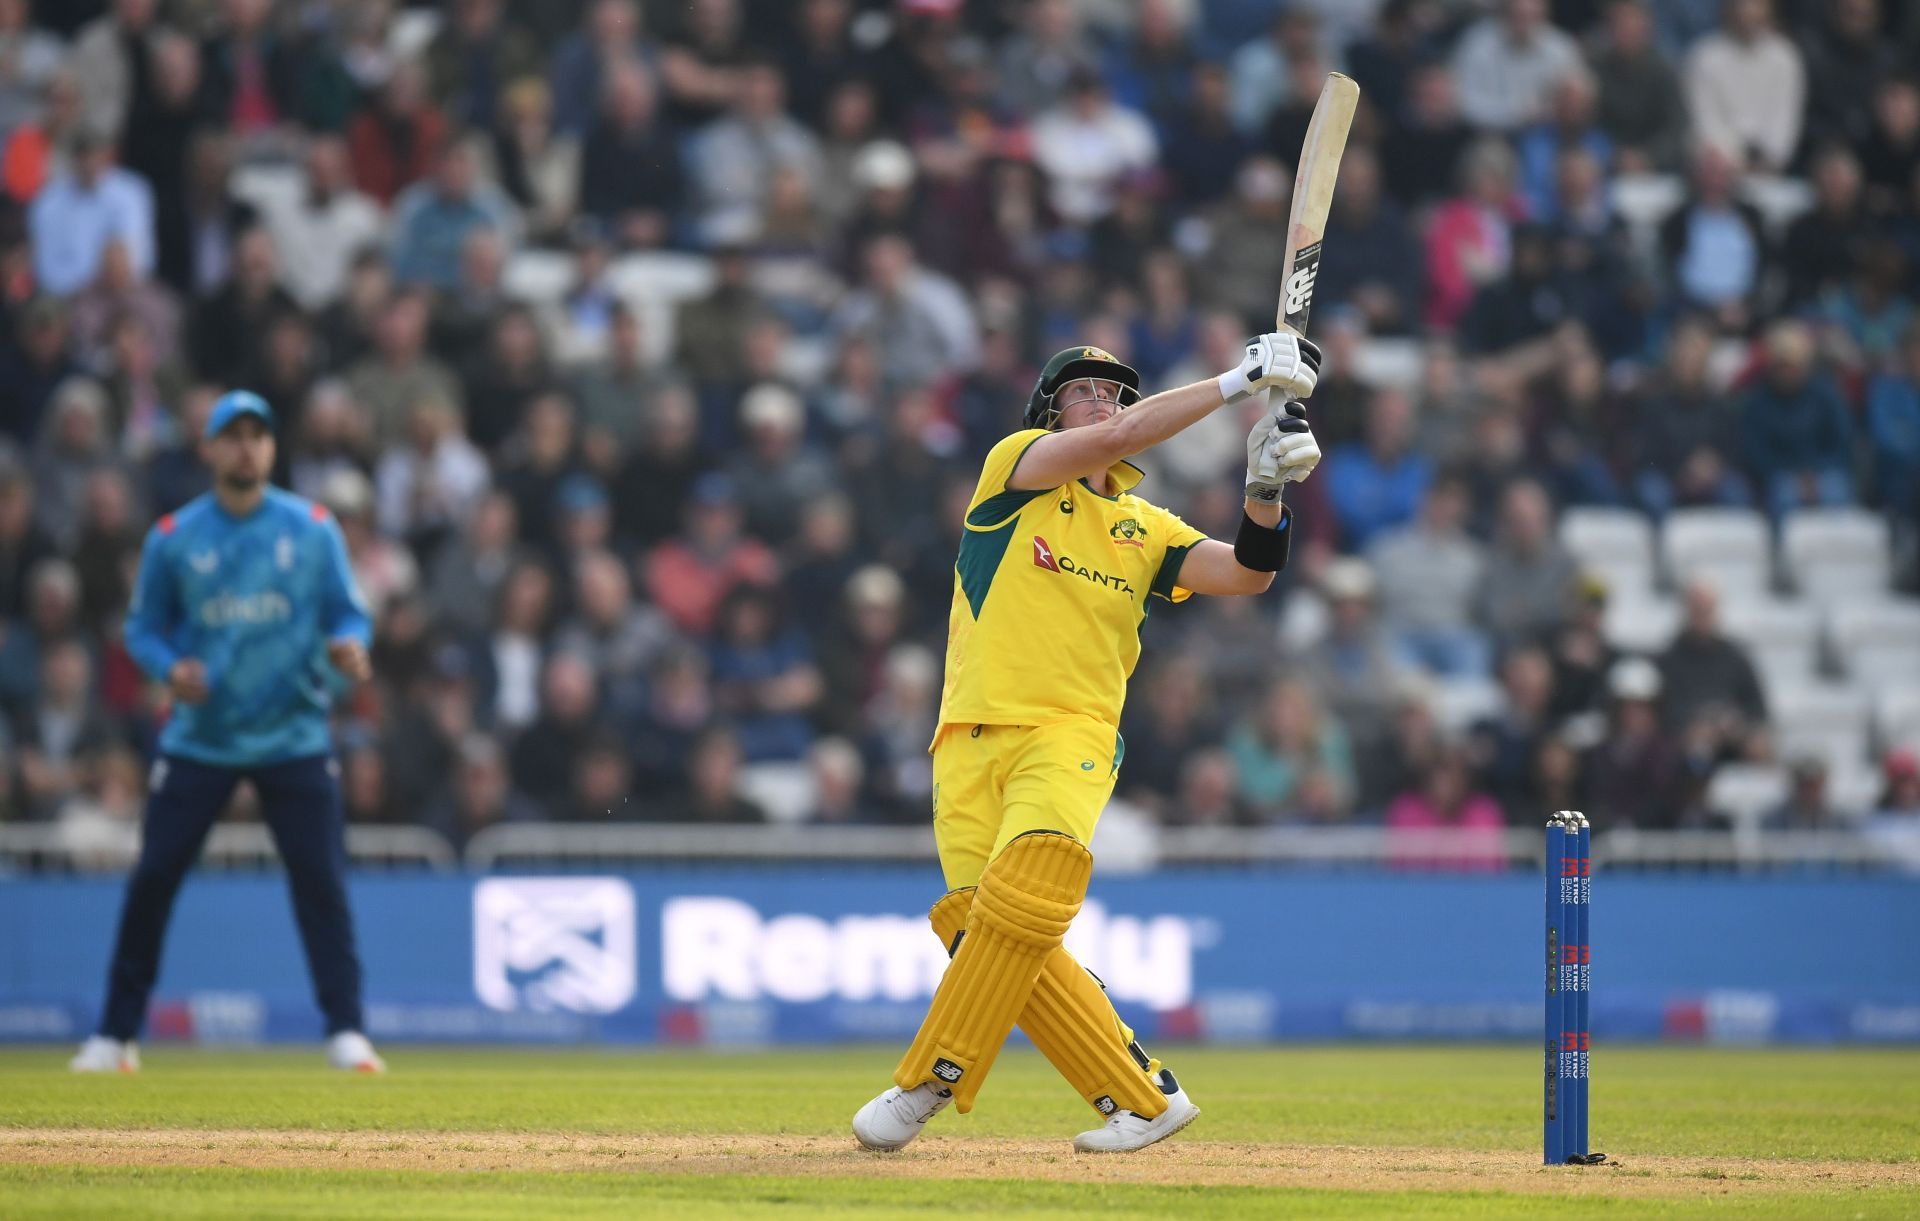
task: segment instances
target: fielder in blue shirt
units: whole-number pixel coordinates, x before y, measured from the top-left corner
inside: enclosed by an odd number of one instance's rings
[[[259,395],[237,390],[217,400],[206,425],[203,446],[215,487],[155,524],[146,540],[125,629],[127,648],[144,671],[170,687],[174,708],[160,738],[144,820],[142,853],[128,883],[100,1026],[73,1061],[75,1071],[131,1071],[175,895],[240,780],[251,779],[288,874],[295,913],[326,1027],[329,1062],[340,1068],[379,1072],[385,1067],[362,1031],[361,976],[345,889],[344,815],[332,752],[328,710],[337,684],[369,678],[370,617],[351,574],[342,533],[326,509],[267,484],[276,454],[271,412]]]

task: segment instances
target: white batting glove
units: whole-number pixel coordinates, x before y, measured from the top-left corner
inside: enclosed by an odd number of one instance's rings
[[[1322,363],[1322,352],[1313,342],[1284,331],[1264,334],[1247,341],[1245,358],[1236,368],[1220,375],[1217,381],[1223,400],[1229,404],[1260,390],[1277,390],[1284,398],[1301,399],[1309,397],[1317,384],[1317,375]]]
[[[1250,431],[1247,440],[1248,465],[1245,495],[1249,499],[1267,502],[1278,501],[1285,483],[1305,480],[1321,459],[1321,451],[1304,417],[1304,405],[1292,400],[1279,412],[1264,414]]]

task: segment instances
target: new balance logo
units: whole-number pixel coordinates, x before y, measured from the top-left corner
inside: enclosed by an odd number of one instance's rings
[[[1296,254],[1295,267],[1285,286],[1286,303],[1285,312],[1290,315],[1304,311],[1310,305],[1317,277],[1319,258],[1319,243]]]
[[[937,1058],[932,1067],[932,1071],[935,1076],[949,1084],[957,1083],[964,1074],[964,1068],[945,1058]]]
[[[1117,1104],[1111,1096],[1103,1095],[1094,1100],[1093,1104],[1102,1115],[1109,1116],[1113,1115],[1117,1109]]]
[[[1034,565],[1052,571],[1059,571],[1059,566],[1055,559],[1050,546],[1044,538],[1036,535],[1033,540],[1034,558]]]

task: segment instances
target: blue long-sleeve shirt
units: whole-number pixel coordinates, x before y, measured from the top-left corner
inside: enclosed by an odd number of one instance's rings
[[[125,631],[127,649],[145,672],[162,682],[180,658],[196,658],[205,665],[209,696],[201,705],[177,704],[159,739],[161,751],[217,766],[248,767],[326,753],[332,746],[328,717],[333,688],[326,643],[344,637],[370,642],[371,619],[353,578],[340,528],[325,510],[301,497],[270,487],[260,505],[244,518],[233,517],[208,492],[160,520],[147,535]]]

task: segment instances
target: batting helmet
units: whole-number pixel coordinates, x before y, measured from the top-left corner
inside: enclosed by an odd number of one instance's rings
[[[1118,400],[1123,407],[1139,400],[1139,380],[1137,372],[1104,350],[1096,347],[1084,346],[1065,349],[1055,354],[1045,365],[1030,396],[1023,418],[1023,427],[1051,429],[1057,421],[1059,412],[1054,400],[1060,388],[1070,382],[1085,378],[1115,382],[1121,387]]]

